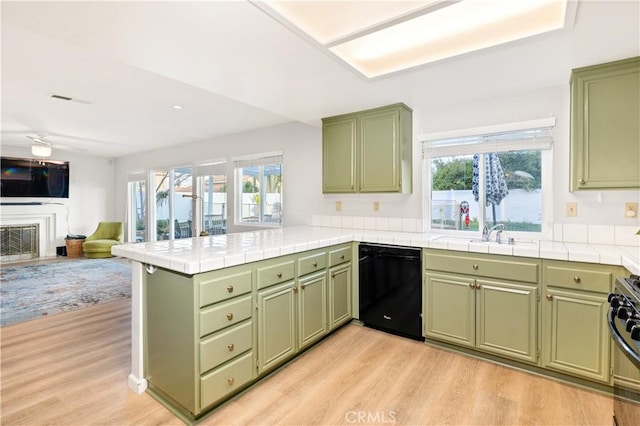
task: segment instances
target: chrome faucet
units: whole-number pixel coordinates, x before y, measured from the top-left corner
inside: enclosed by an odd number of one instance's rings
[[[500,223],[499,223],[488,229],[486,225],[483,227],[482,238],[482,242],[486,242],[490,241],[490,237],[493,231],[499,228],[496,239],[496,242],[501,243],[500,239],[501,233],[502,232],[506,230],[506,226],[504,224]]]

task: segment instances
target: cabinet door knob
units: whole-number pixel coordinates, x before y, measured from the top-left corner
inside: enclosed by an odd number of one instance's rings
[[[313,264],[313,267],[317,267],[318,265],[317,261],[316,263],[315,261]]]
[[[233,313],[228,313],[226,316],[229,321],[233,320]]]
[[[301,284],[300,287],[303,291],[304,290],[306,286],[304,285],[306,284]]]
[[[553,295],[548,294],[547,296],[546,294],[546,299],[550,301],[553,300]]]
[[[345,259],[345,255],[342,255],[341,258],[341,260],[344,260]]]
[[[227,285],[227,291],[230,293],[232,293],[234,289],[233,285],[229,285],[228,287]]]
[[[473,264],[473,266],[472,266],[474,270],[478,270],[479,269],[479,265],[477,264]]]
[[[580,178],[579,181],[580,184],[585,184],[585,180],[584,178]]]
[[[282,275],[282,273],[278,273],[276,274],[278,278],[282,278],[283,273]]]
[[[234,349],[234,344],[229,344],[227,347],[229,351],[233,351]]]
[[[475,284],[474,283],[470,283],[470,288],[475,289]]]
[[[235,377],[231,377],[227,379],[228,385],[233,385],[235,381],[234,378]]]
[[[331,275],[332,279],[333,278],[337,275],[336,274],[334,271]]]
[[[573,279],[575,283],[579,283],[581,282],[581,278],[578,276],[574,276]]]

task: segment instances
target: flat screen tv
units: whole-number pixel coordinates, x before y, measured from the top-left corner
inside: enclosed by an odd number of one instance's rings
[[[58,198],[68,198],[69,190],[69,163],[65,161],[58,161],[40,160],[25,158],[19,158],[1,157],[0,197],[35,197]]]

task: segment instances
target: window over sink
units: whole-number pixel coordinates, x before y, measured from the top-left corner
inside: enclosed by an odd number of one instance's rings
[[[427,230],[448,233],[479,233],[485,226],[489,228],[502,223],[510,234],[517,235],[521,233],[529,237],[542,236],[545,230],[545,224],[550,223],[551,208],[550,204],[551,182],[551,151],[553,140],[551,131],[556,119],[545,119],[526,122],[426,135],[422,135],[424,164],[427,186]]]

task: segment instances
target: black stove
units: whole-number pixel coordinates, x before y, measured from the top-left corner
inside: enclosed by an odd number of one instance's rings
[[[620,356],[626,358],[640,370],[640,276],[636,275],[616,279],[615,290],[608,297],[610,308],[608,314],[608,322],[611,335],[619,350]],[[614,423],[619,426],[630,426],[640,424],[640,392],[636,389],[627,386],[623,383],[614,380]],[[616,377],[619,364],[614,361],[613,365],[614,371]]]

